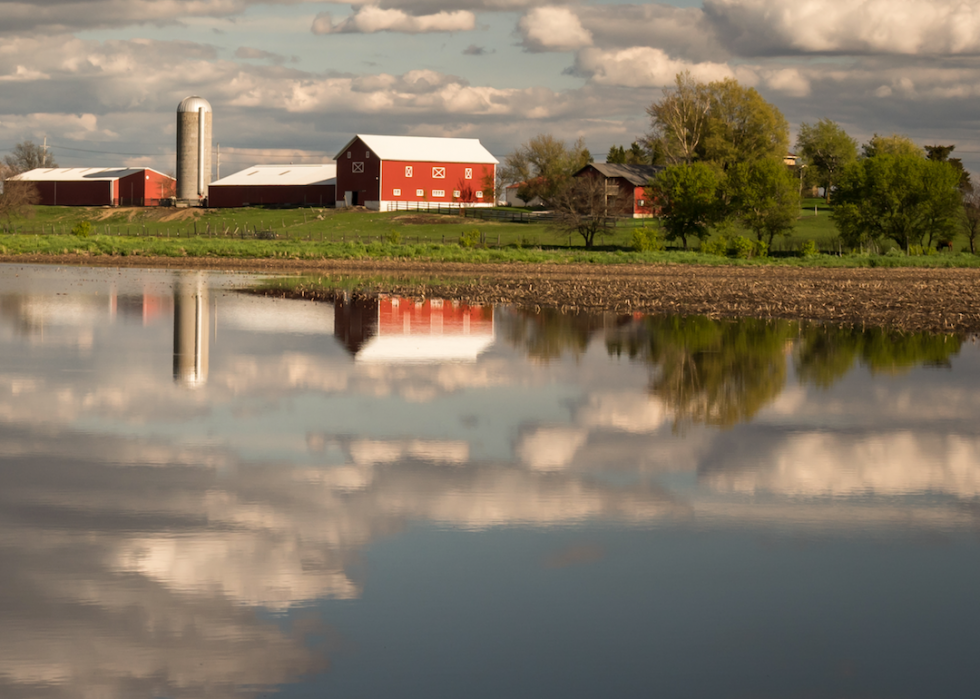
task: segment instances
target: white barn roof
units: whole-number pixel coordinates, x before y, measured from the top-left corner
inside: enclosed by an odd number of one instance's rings
[[[213,182],[208,186],[237,185],[327,185],[336,183],[336,163],[325,164],[275,165],[276,164],[256,165]]]
[[[486,163],[500,162],[476,139],[374,135],[359,134],[342,148],[336,157],[339,157],[358,138],[363,142],[382,160],[434,162]]]
[[[146,171],[158,172],[149,168],[79,168],[37,168],[15,176],[9,179],[28,181],[57,181],[61,182],[70,181],[111,181]]]

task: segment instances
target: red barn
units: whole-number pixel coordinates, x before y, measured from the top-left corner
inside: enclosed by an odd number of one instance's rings
[[[42,205],[75,206],[156,206],[169,203],[175,192],[176,182],[173,178],[148,168],[38,168],[15,176],[9,179],[33,182],[39,191]]]
[[[308,164],[304,165],[257,165],[211,183],[208,190],[208,206],[215,208],[240,207],[252,205],[321,206],[334,206],[336,199],[336,164]]]
[[[608,198],[620,199],[625,209],[625,215],[640,218],[653,216],[656,212],[653,204],[645,192],[650,180],[665,168],[660,166],[601,163],[590,163],[575,173],[575,177],[586,176],[601,177],[606,180],[608,188]]]
[[[408,208],[421,202],[436,204],[471,206],[494,206],[493,184],[496,178],[496,159],[475,139],[364,135],[356,135],[337,155],[337,206],[364,206],[377,210]]]

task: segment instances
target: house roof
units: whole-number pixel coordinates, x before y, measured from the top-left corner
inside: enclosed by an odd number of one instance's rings
[[[131,175],[151,171],[161,175],[166,176],[150,168],[79,168],[38,168],[13,176],[11,180],[33,181],[37,182],[44,181],[113,181]]]
[[[232,185],[323,185],[336,184],[336,163],[328,164],[305,164],[297,165],[289,164],[283,165],[269,164],[255,165],[211,183],[209,187]]]
[[[500,162],[476,139],[376,135],[357,134],[337,154],[337,159],[358,138],[374,153],[382,160],[418,161],[427,162],[494,163]]]
[[[662,166],[617,164],[609,163],[589,163],[577,172],[576,176],[588,168],[593,168],[606,177],[611,178],[617,177],[625,179],[636,186],[646,185],[653,176],[664,169]]]

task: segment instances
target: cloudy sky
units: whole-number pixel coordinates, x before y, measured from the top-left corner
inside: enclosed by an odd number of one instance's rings
[[[478,137],[500,158],[531,136],[545,131],[567,139],[582,137],[599,160],[612,144],[627,144],[648,129],[645,109],[681,69],[705,80],[732,77],[755,87],[785,113],[794,132],[801,121],[833,118],[861,142],[874,133],[907,133],[920,143],[954,143],[970,170],[980,171],[980,140],[973,131],[980,100],[980,0],[948,0],[675,0],[671,3],[620,4],[594,0],[555,5],[531,0],[381,0],[377,3],[338,4],[289,0],[0,0],[0,153],[24,139],[47,140],[60,165],[148,165],[167,172],[174,168],[174,108],[183,97],[198,93],[213,104],[215,142],[221,145],[222,175],[258,162],[318,162],[331,157],[356,132]]]

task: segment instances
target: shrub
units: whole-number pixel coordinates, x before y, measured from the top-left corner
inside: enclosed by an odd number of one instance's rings
[[[726,256],[728,246],[726,238],[715,238],[717,239],[707,241],[701,243],[700,249],[702,253],[725,257]]]
[[[396,245],[401,243],[401,236],[399,231],[392,229],[385,237],[386,241],[390,244]]]
[[[468,231],[461,232],[459,243],[461,247],[470,248],[480,247],[482,244],[482,236],[479,230],[475,229]]]
[[[71,234],[80,238],[86,238],[92,233],[92,226],[90,222],[86,221],[81,221],[76,223],[71,230]]]
[[[819,252],[816,242],[809,239],[804,241],[801,246],[801,256],[807,258],[817,256]]]
[[[631,246],[633,250],[638,252],[655,251],[662,251],[665,246],[663,232],[658,227],[644,225],[644,226],[633,229]]]
[[[744,236],[741,235],[730,238],[728,248],[728,254],[733,257],[741,259],[747,259],[752,256],[754,246],[751,240]]]
[[[768,241],[763,240],[759,240],[754,243],[754,256],[759,257],[768,257],[769,247]]]

